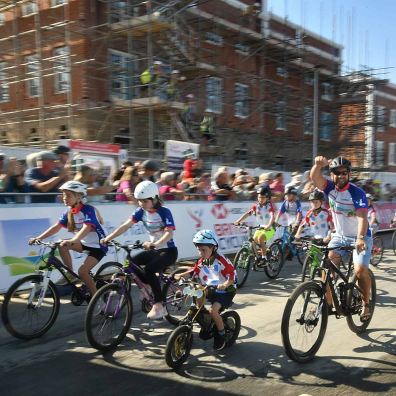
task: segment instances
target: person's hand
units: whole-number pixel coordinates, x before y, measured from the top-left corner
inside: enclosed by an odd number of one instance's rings
[[[223,290],[227,289],[228,286],[227,283],[228,282],[220,284],[217,286],[218,291],[219,290]]]
[[[32,237],[34,238],[30,238],[28,241],[28,244],[31,245],[35,244],[36,241],[40,239],[36,237]]]
[[[107,238],[103,238],[100,240],[100,244],[105,245],[107,245],[109,241]]]
[[[323,238],[323,242],[324,244],[328,244],[330,242],[331,238],[331,236],[325,236],[327,237]]]
[[[145,250],[155,249],[156,245],[154,243],[147,241],[145,241],[142,245]]]
[[[60,246],[65,246],[69,247],[73,245],[76,241],[71,239],[67,239],[69,240],[62,240],[62,243],[61,241]]]
[[[358,254],[359,254],[367,249],[367,247],[365,241],[363,239],[359,239],[359,237],[356,241],[355,247]]]
[[[180,274],[176,274],[173,276],[176,281],[178,281],[182,279],[184,280],[183,276],[181,275],[183,274],[178,273]]]
[[[240,224],[240,222],[236,221],[233,223],[235,226],[239,226]]]
[[[301,238],[302,237],[298,234],[297,234],[294,236],[295,240],[299,241]]]
[[[329,162],[330,162],[326,157],[322,156],[317,156],[316,158],[315,156],[314,164],[322,168],[326,166],[328,166]]]

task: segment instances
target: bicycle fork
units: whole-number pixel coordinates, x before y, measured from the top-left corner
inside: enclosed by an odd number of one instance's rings
[[[42,287],[41,288],[38,300],[35,306],[35,308],[40,308],[42,304],[49,284],[52,271],[50,270],[46,270],[48,271],[42,271],[41,276],[43,277],[43,281],[38,283],[34,282],[32,291],[31,292],[28,301],[28,305],[31,306],[33,305],[33,300],[38,290],[38,287]]]

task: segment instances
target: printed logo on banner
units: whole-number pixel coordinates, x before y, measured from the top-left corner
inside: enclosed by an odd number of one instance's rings
[[[200,209],[192,210],[188,208],[187,207],[187,212],[191,218],[195,221],[195,228],[201,228],[202,226],[202,220],[201,218],[203,214],[203,209]]]
[[[219,204],[214,204],[211,210],[212,215],[216,218],[219,219],[224,219],[226,218],[228,214],[228,210],[223,204],[219,203]]]

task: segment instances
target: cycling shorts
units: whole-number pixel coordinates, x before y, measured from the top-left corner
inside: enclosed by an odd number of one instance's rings
[[[275,230],[272,226],[269,230],[259,229],[255,231],[254,236],[253,235],[254,240],[258,240],[263,234],[264,236],[266,241],[270,240],[274,236],[275,232]]]

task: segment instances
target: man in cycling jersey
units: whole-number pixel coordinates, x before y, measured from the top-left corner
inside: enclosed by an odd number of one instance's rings
[[[345,246],[350,246],[355,244],[355,249],[353,253],[354,270],[357,276],[359,285],[363,293],[364,308],[361,314],[361,321],[367,321],[370,317],[370,312],[369,301],[370,297],[371,281],[368,270],[371,255],[372,239],[368,221],[368,202],[364,191],[350,182],[351,164],[345,157],[338,157],[330,161],[326,158],[322,156],[315,157],[314,165],[311,170],[310,176],[313,181],[315,186],[323,191],[328,199],[336,232],[332,237],[328,247]],[[329,257],[335,264],[339,264],[342,255],[347,252],[340,250],[334,250],[330,252]],[[329,165],[330,173],[330,180],[325,178],[321,173],[321,169]]]

